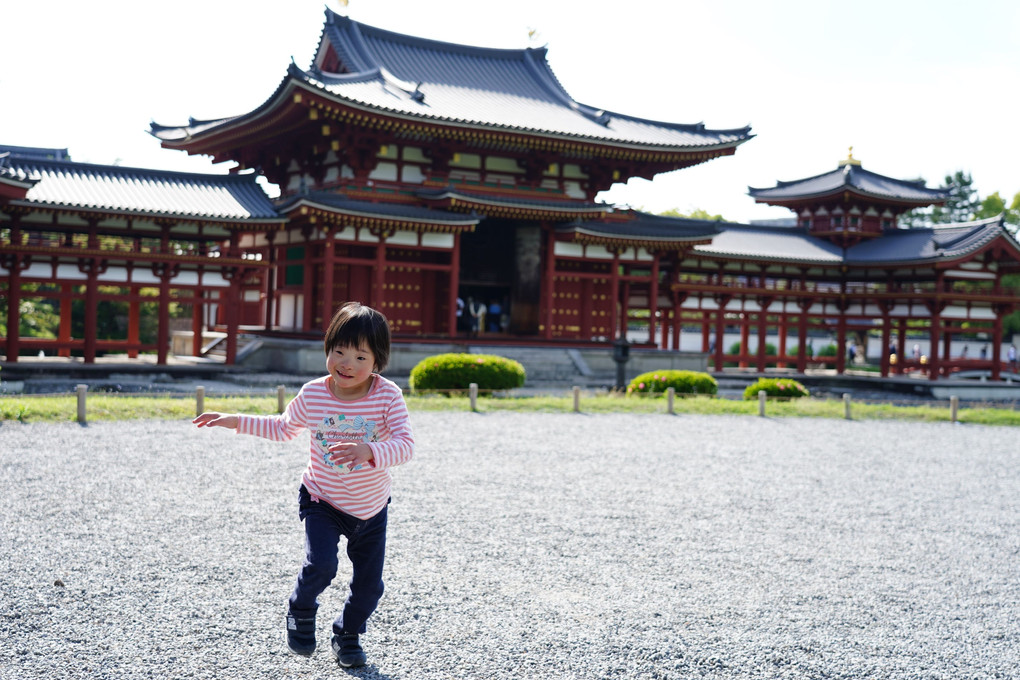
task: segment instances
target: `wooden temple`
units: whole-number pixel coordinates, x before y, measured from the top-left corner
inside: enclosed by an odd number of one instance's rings
[[[907,325],[926,324],[935,346],[965,329],[997,332],[1018,298],[1000,287],[1002,275],[1020,269],[1020,247],[997,220],[927,230],[897,229],[896,217],[911,208],[945,201],[945,192],[867,172],[851,157],[832,173],[750,192],[758,201],[792,208],[800,223],[794,228],[761,227],[650,215],[597,201],[598,193],[636,176],[646,179],[731,154],[752,136],[749,128],[719,129],[649,120],[588,106],[572,99],[550,69],[545,49],[496,49],[433,41],[363,25],[328,9],[315,56],[307,70],[291,64],[279,85],[259,107],[242,115],[149,128],[165,147],[236,164],[229,175],[202,175],[73,163],[63,150],[0,147],[0,291],[7,301],[6,361],[43,349],[94,361],[97,353],[155,351],[163,364],[169,347],[171,305],[190,310],[194,355],[202,352],[201,333],[213,329],[227,333],[226,362],[236,361],[238,330],[299,338],[319,338],[335,307],[352,298],[377,307],[390,318],[395,342],[448,342],[465,334],[458,323],[458,299],[499,304],[502,322],[472,342],[608,346],[636,320],[648,327],[647,348],[678,349],[681,331],[696,326],[717,370],[728,360],[764,368],[766,361],[805,368],[805,352],[793,357],[785,346],[786,331],[832,330],[843,344],[852,333],[876,329],[902,345]],[[61,302],[60,338],[20,337],[18,308],[42,289]],[[97,307],[105,298],[131,302],[124,339],[96,340]],[[138,341],[138,304],[158,300],[158,335],[153,345]],[[733,326],[742,329],[742,350],[735,356],[711,341]],[[777,356],[767,356],[761,339],[770,329],[781,334]],[[71,303],[85,304],[84,328],[71,328]],[[948,357],[931,357],[932,377],[949,366]],[[906,359],[890,365],[886,357],[882,373],[910,367]],[[258,178],[278,186],[280,195],[269,197]],[[760,336],[755,356],[749,352],[751,330]]]
[[[833,172],[748,191],[757,202],[789,207],[796,214],[796,227],[769,227],[721,223],[710,244],[696,245],[685,252],[668,287],[673,296],[670,312],[679,323],[701,325],[703,347],[717,371],[729,360],[762,370],[768,362],[804,371],[808,362],[830,362],[840,374],[845,370],[850,339],[862,345],[870,332],[881,333],[881,375],[921,370],[933,379],[961,368],[989,371],[998,380],[1003,364],[1000,354],[1003,320],[1020,302],[1017,291],[1002,286],[1002,275],[1020,272],[1020,245],[1006,228],[1002,216],[966,223],[907,229],[898,229],[897,216],[915,207],[945,203],[948,192],[924,187],[924,182],[899,180],[866,170],[851,154]],[[951,357],[950,340],[961,333],[985,333],[992,339],[990,357]],[[817,329],[835,335],[838,350],[834,357],[808,357],[809,332]],[[730,356],[721,343],[709,344],[728,327],[741,330],[740,352]],[[907,351],[908,331],[928,334],[930,356],[915,356]],[[769,355],[765,339],[771,329],[779,337],[775,355]],[[786,345],[789,332],[795,331],[798,343],[795,355]],[[757,335],[755,353],[749,352],[751,332]]]

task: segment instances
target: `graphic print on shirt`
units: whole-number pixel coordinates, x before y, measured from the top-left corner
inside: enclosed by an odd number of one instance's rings
[[[351,463],[340,465],[333,463],[330,459],[331,452],[329,446],[342,442],[371,442],[378,441],[376,421],[366,420],[361,414],[348,420],[344,414],[337,414],[323,419],[313,433],[313,439],[319,447],[322,453],[324,463],[335,470],[339,474],[345,474],[362,468],[364,465],[359,463],[351,467]]]

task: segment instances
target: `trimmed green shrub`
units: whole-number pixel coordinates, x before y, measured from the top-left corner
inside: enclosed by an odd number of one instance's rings
[[[698,394],[713,395],[717,393],[717,380],[707,373],[685,370],[662,370],[644,373],[635,377],[630,383],[627,389],[627,393],[663,393],[670,387],[674,387],[676,394]]]
[[[422,360],[411,370],[409,383],[412,390],[417,391],[440,390],[467,390],[471,383],[476,383],[480,390],[507,390],[521,387],[525,384],[526,374],[525,369],[519,362],[500,356],[480,354],[465,354],[450,353],[436,355]]]
[[[797,398],[809,396],[809,392],[802,384],[795,380],[784,378],[761,378],[746,388],[743,396],[744,400],[757,400],[759,391],[765,391],[769,398]]]
[[[798,356],[800,353],[800,346],[793,346],[788,352],[788,356]],[[809,359],[814,355],[813,347],[809,344],[806,349],[806,355]]]
[[[816,356],[823,357],[832,357],[836,356],[838,352],[838,347],[834,344],[831,343],[821,348],[818,352]]]
[[[775,356],[777,353],[777,347],[772,343],[765,343],[765,352],[767,356]],[[739,355],[741,351],[741,342],[735,342],[730,347],[728,353],[732,355]],[[749,350],[749,354],[753,356],[757,354],[757,350]]]

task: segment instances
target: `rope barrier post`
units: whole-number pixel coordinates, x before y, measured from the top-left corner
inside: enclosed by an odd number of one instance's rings
[[[580,412],[580,387],[576,385],[572,387],[573,403],[573,410],[576,414]]]
[[[950,398],[951,423],[957,423],[958,421],[959,397],[953,394]]]
[[[89,387],[85,384],[79,384],[76,386],[77,400],[77,423],[86,424],[86,394]]]
[[[478,383],[469,383],[469,390],[470,406],[472,413],[477,411]]]
[[[851,409],[851,396],[848,392],[843,394],[844,410],[844,418],[848,420],[852,420]]]
[[[200,415],[205,412],[205,407],[204,403],[205,397],[205,386],[196,386],[196,416]]]
[[[667,388],[667,411],[670,416],[675,414],[674,406],[675,392],[675,388],[671,386],[672,387]]]
[[[766,412],[766,405],[767,395],[766,391],[762,390],[758,392],[759,409],[758,407],[760,417],[764,417]]]
[[[285,386],[281,384],[277,386],[278,413],[282,414],[285,409]]]

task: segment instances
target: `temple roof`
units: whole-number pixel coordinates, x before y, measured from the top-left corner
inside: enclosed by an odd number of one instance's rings
[[[257,183],[255,175],[210,175],[81,163],[64,160],[42,160],[37,153],[10,153],[0,160],[0,176],[9,181],[21,182],[29,187],[23,198],[13,199],[10,203],[30,207],[77,208],[82,210],[123,214],[139,214],[211,221],[262,221],[283,222],[268,197]]]
[[[576,102],[560,84],[547,61],[545,48],[497,49],[448,43],[400,34],[362,24],[328,10],[314,61],[307,72],[292,64],[276,93],[258,109],[246,115],[212,121],[190,121],[187,126],[165,126],[152,123],[150,133],[171,143],[250,121],[275,107],[292,89],[304,89],[351,108],[406,120],[431,121],[446,125],[476,129],[499,130],[629,148],[675,152],[721,151],[734,148],[752,137],[749,127],[725,130],[708,129],[703,125],[660,122],[598,109]]]
[[[344,195],[336,192],[317,191],[293,196],[280,203],[277,208],[282,215],[291,215],[303,208],[308,208],[321,213],[329,213],[346,218],[346,222],[354,222],[360,219],[367,223],[376,222],[391,222],[412,225],[433,231],[449,231],[472,230],[483,218],[478,215],[470,215],[398,203],[378,203],[351,199]]]
[[[637,245],[648,248],[669,250],[711,241],[720,231],[720,222],[708,220],[661,216],[631,210],[626,221],[614,220],[581,222],[577,221],[561,225],[556,228],[557,234],[570,236],[572,240],[580,242],[627,245]]]
[[[416,193],[420,198],[460,211],[476,211],[491,217],[541,216],[546,219],[563,220],[598,217],[611,211],[613,206],[583,200],[563,199],[550,199],[546,200],[514,195],[505,195],[466,191],[453,187],[437,189],[422,189]]]
[[[67,149],[16,146],[0,145],[0,158],[7,155],[16,156],[38,160],[71,160],[70,156]],[[4,164],[0,161],[0,168]]]
[[[887,231],[883,238],[859,243],[848,250],[846,260],[848,264],[863,264],[899,262],[928,262],[963,257],[978,250],[996,238],[1004,237],[1017,244],[1004,225],[1003,215],[971,222],[942,225],[929,228],[902,229]]]
[[[924,180],[899,180],[863,169],[859,163],[844,162],[835,170],[808,178],[792,181],[780,181],[772,188],[748,188],[748,194],[760,203],[787,204],[835,195],[848,191],[858,195],[882,200],[920,205],[944,202],[949,196],[948,190],[926,188]]]
[[[837,264],[842,262],[843,252],[841,248],[827,239],[811,236],[801,227],[761,227],[726,223],[721,225],[721,232],[708,244],[694,247],[694,253],[728,259],[738,259],[776,261],[805,262],[824,264]]]
[[[693,253],[727,260],[770,261],[825,265],[882,266],[891,264],[906,265],[921,265],[967,257],[997,238],[1005,238],[1020,251],[1020,246],[1005,227],[1001,216],[965,223],[925,228],[887,230],[879,237],[864,241],[844,250],[827,239],[811,235],[802,227],[765,227],[720,223],[720,233],[712,239],[711,244],[695,246]]]

